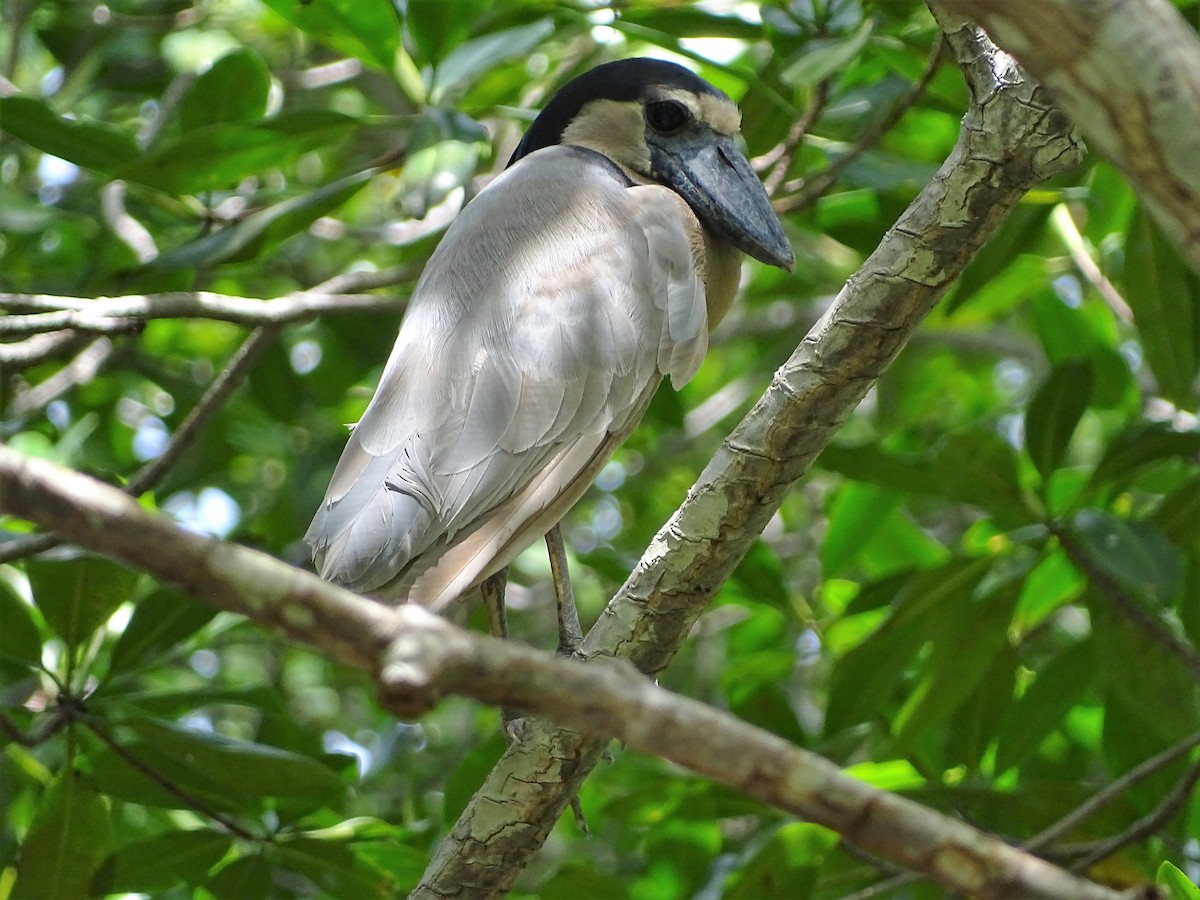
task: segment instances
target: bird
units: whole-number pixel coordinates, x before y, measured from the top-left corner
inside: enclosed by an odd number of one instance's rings
[[[321,577],[383,602],[417,602],[443,614],[557,524],[637,425],[664,377],[678,390],[694,376],[706,354],[709,333],[727,313],[739,284],[742,253],[790,272],[794,254],[764,187],[737,143],[741,113],[726,94],[682,65],[658,59],[634,58],[603,63],[574,78],[556,93],[528,127],[504,170],[463,207],[418,278],[375,393],[351,434],[305,538]]]

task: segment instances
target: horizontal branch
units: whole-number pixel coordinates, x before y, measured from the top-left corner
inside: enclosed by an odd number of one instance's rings
[[[661,757],[734,787],[751,797],[830,828],[863,849],[923,872],[948,888],[981,897],[1074,898],[1078,900],[1116,900],[1122,894],[1084,880],[950,817],[846,776],[834,764],[726,713],[663,690],[627,663],[614,660],[580,663],[520,645],[468,632],[418,606],[387,607],[344,590],[256,551],[184,531],[162,516],[148,513],[124,493],[80,474],[0,446],[0,509],[61,533],[78,544],[144,570],[194,596],[278,630],[374,675],[384,703],[406,717],[421,713],[447,693],[521,709],[589,734],[614,736],[633,749]]]
[[[201,318],[251,326],[290,323],[324,313],[399,310],[405,302],[403,297],[366,294],[349,294],[303,291],[268,300],[240,297],[205,291],[197,291],[111,297],[81,298],[52,295],[0,293],[0,308],[25,314],[0,317],[0,336],[12,336],[70,329],[95,333],[127,333],[132,326],[155,319],[174,318]]]
[[[0,336],[36,335],[23,341],[0,345],[0,366],[24,364],[49,355],[41,344],[74,341],[78,332],[124,333],[147,321],[165,318],[201,318],[251,326],[284,325],[324,313],[399,310],[406,301],[403,297],[355,293],[399,284],[417,277],[418,268],[402,265],[380,270],[345,272],[313,287],[267,300],[200,291],[90,298],[53,295],[0,292],[0,309],[19,314],[0,317]]]

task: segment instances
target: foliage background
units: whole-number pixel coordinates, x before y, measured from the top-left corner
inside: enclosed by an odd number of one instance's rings
[[[505,161],[540,102],[574,73],[613,57],[648,53],[686,60],[742,104],[746,144],[774,188],[799,260],[791,276],[748,262],[744,298],[718,332],[704,369],[679,395],[664,387],[641,427],[568,520],[574,583],[588,624],[728,431],[952,146],[968,99],[958,70],[944,59],[924,77],[939,35],[927,8],[906,0],[691,4],[340,0],[8,0],[0,45],[0,291],[86,297],[201,289],[258,299],[280,296],[346,273],[390,273],[384,294],[404,295],[453,213]],[[1199,285],[1111,167],[1096,159],[1027,198],[859,409],[722,592],[662,681],[852,768],[853,773],[1020,841],[1030,837],[1141,761],[1196,734],[1200,627],[1200,434],[1196,421],[1200,336]],[[414,886],[435,845],[503,748],[496,711],[450,700],[418,723],[399,723],[378,709],[363,678],[108,562],[61,550],[0,567],[0,898],[142,893],[166,897],[388,896]],[[580,796],[592,837],[565,820],[519,888],[536,896],[846,897],[882,876],[828,833],[618,747]],[[352,423],[364,408],[395,334],[396,305],[330,314],[287,327],[189,451],[142,500],[194,526],[306,565],[302,536]],[[247,334],[229,322],[165,319],[124,334],[79,336],[54,357],[2,371],[3,440],[17,448],[120,483],[159,453]],[[1195,768],[1184,753],[1079,826],[1067,839],[1077,849],[1157,811],[1161,820],[1089,874],[1117,884],[1200,873]],[[555,643],[545,555],[532,551],[518,561],[510,596],[513,633],[544,648]],[[70,357],[99,360],[94,378],[63,366]],[[26,526],[8,520],[2,537],[17,540]]]

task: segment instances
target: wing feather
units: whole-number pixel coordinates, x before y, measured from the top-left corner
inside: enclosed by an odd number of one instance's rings
[[[577,499],[616,445],[636,424],[664,373],[678,386],[694,374],[708,340],[704,289],[688,238],[699,227],[682,201],[665,187],[628,187],[594,153],[555,146],[529,155],[483,190],[452,225],[418,283],[378,389],[348,444],[307,536],[322,574],[349,587],[391,598],[444,602],[505,564]]]

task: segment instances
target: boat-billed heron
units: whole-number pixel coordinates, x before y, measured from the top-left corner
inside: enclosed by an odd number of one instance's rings
[[[379,386],[352,434],[306,537],[323,578],[387,601],[417,601],[440,611],[503,567],[560,520],[638,423],[664,375],[678,388],[694,376],[706,352],[709,332],[727,311],[738,285],[741,253],[790,270],[794,256],[764,188],[736,143],[741,116],[728,96],[678,64],[631,58],[598,66],[562,87],[529,127],[505,170],[475,197],[451,225],[415,287]]]

